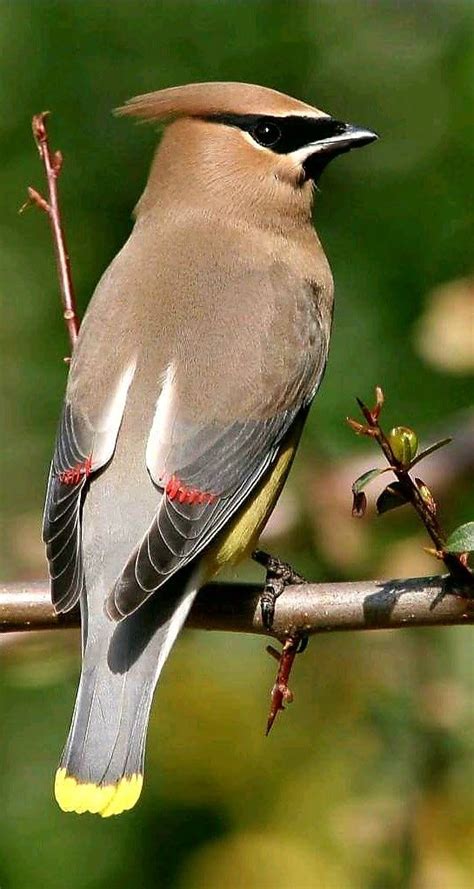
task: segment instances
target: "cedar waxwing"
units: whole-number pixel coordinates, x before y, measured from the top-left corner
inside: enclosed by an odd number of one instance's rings
[[[314,182],[332,157],[377,138],[370,131],[342,123],[311,106],[267,88],[237,83],[208,83],[171,88],[132,99],[119,113],[154,121],[169,121],[136,212],[133,233],[100,280],[84,319],[72,360],[47,493],[44,523],[54,606],[59,613],[81,602],[83,666],[71,728],[56,776],[55,795],[62,810],[114,815],[132,807],[141,793],[147,723],[156,682],[200,586],[227,564],[234,564],[253,549],[286,479],[310,404],[320,384],[326,363],[333,306],[333,276],[311,221]]]

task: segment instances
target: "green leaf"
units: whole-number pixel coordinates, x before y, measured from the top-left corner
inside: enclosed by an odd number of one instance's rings
[[[410,469],[416,464],[426,457],[443,447],[452,442],[452,437],[448,437],[443,439],[436,442],[418,454],[415,459],[411,460]]]
[[[376,503],[376,508],[379,515],[404,505],[408,502],[407,498],[403,492],[401,485],[399,481],[390,483],[379,496]]]
[[[356,495],[363,491],[363,490],[371,481],[384,472],[387,471],[387,468],[383,469],[372,469],[364,473],[353,483],[352,487],[352,491],[354,495]]]
[[[474,522],[469,522],[456,528],[448,538],[445,548],[448,552],[455,553],[474,552]]]

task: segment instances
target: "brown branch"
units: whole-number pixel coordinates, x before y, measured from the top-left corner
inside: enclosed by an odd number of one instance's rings
[[[288,686],[289,676],[301,643],[311,635],[330,631],[388,629],[427,626],[474,624],[474,600],[463,598],[454,587],[452,578],[436,576],[399,580],[317,584],[306,583],[287,587],[278,599],[271,634],[263,627],[260,603],[261,587],[249,584],[211,584],[201,589],[186,625],[195,629],[250,633],[273,636],[282,642],[282,651],[278,652],[270,645],[266,650],[278,660],[278,671],[271,693],[271,703],[266,729],[268,735],[278,714],[294,698]],[[64,615],[55,615],[51,602],[48,581],[25,584],[11,584],[0,587],[0,633],[60,628],[78,627],[80,620],[78,609]]]
[[[443,561],[451,575],[464,595],[470,597],[474,596],[474,575],[467,565],[463,556],[447,551],[446,546],[446,535],[442,528],[437,515],[437,505],[433,496],[421,479],[413,479],[410,474],[410,469],[432,451],[430,449],[416,457],[414,453],[412,459],[402,459],[396,456],[392,446],[379,421],[384,402],[383,390],[377,386],[375,390],[376,396],[375,406],[370,410],[359,398],[357,402],[368,425],[364,425],[348,418],[348,423],[357,434],[368,435],[376,441],[387,460],[390,469],[397,479],[403,500],[411,504],[419,516],[435,546],[434,555]],[[365,509],[365,496],[362,492],[354,498],[354,515],[362,515]],[[438,447],[448,443],[451,439],[445,439],[434,447]],[[364,498],[358,504],[357,497]],[[358,513],[358,506],[362,502],[362,507]]]
[[[253,584],[228,583],[212,583],[201,590],[186,625],[195,629],[270,635],[281,640],[332,631],[389,629],[426,626],[474,624],[474,601],[462,597],[451,577],[434,576],[402,580],[364,581],[341,583],[309,583],[287,587],[277,601],[272,633],[268,634],[262,625],[260,603],[261,587]],[[56,615],[51,604],[48,581],[26,583],[14,583],[0,586],[0,632],[54,629],[80,626],[78,610],[64,615]]]
[[[43,112],[34,116],[32,120],[33,135],[45,170],[48,188],[48,201],[36,190],[28,187],[28,200],[21,210],[33,204],[48,214],[52,233],[57,271],[63,308],[63,316],[68,332],[72,350],[77,340],[79,329],[79,319],[77,314],[70,262],[62,221],[59,203],[57,182],[62,168],[63,159],[60,151],[52,152],[49,145],[46,123],[47,112]]]

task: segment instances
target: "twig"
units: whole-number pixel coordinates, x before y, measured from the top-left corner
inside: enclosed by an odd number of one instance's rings
[[[186,625],[194,629],[258,634],[275,637],[283,642],[291,636],[303,636],[336,631],[385,629],[427,626],[474,624],[474,601],[462,597],[452,577],[435,576],[395,580],[314,584],[310,583],[287,587],[278,599],[271,634],[262,625],[260,604],[261,586],[253,584],[227,583],[211,583],[201,590]],[[75,611],[59,616],[55,614],[50,598],[49,583],[45,581],[0,585],[0,632],[46,630],[79,626],[79,612]]]
[[[446,551],[446,536],[437,517],[437,505],[432,494],[421,479],[413,479],[410,474],[410,469],[436,449],[449,443],[450,439],[445,439],[416,457],[416,445],[413,454],[406,457],[397,456],[391,443],[380,424],[379,419],[384,402],[384,395],[381,387],[376,387],[376,404],[371,410],[359,398],[357,401],[367,425],[348,418],[348,423],[357,434],[368,435],[376,441],[390,465],[381,472],[390,469],[397,478],[398,484],[397,492],[400,496],[400,503],[409,502],[418,514],[435,546],[434,555],[443,561],[451,575],[458,585],[462,595],[472,597],[474,593],[474,575],[467,565],[464,556]],[[365,509],[365,496],[361,490],[354,494],[354,515],[362,515]],[[404,431],[416,437],[412,431],[403,427]],[[357,481],[352,489],[356,492]],[[373,470],[375,474],[380,474],[380,471]]]
[[[290,635],[283,644],[283,650],[279,652],[271,646],[267,646],[266,651],[278,661],[278,669],[276,679],[271,694],[271,703],[269,715],[267,720],[266,735],[270,733],[275,720],[279,712],[285,709],[284,704],[290,704],[293,700],[293,694],[289,688],[288,683],[295,658],[300,649],[301,638]],[[306,642],[308,637],[304,637]]]
[[[52,233],[58,277],[63,308],[63,316],[69,336],[71,346],[73,350],[77,339],[79,330],[79,319],[77,313],[69,256],[66,243],[59,204],[57,183],[62,168],[63,158],[60,151],[52,152],[49,145],[46,123],[47,112],[43,112],[34,116],[32,120],[33,135],[45,170],[48,188],[48,201],[35,189],[28,187],[28,200],[22,207],[20,212],[30,205],[36,205],[48,215]]]

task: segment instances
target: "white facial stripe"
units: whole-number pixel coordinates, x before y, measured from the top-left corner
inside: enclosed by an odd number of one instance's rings
[[[260,117],[277,117],[281,118],[298,116],[317,119],[325,119],[330,117],[330,115],[320,111],[309,109],[288,110],[279,112],[268,112],[262,111]],[[259,114],[259,112],[255,112],[253,113]]]
[[[315,153],[315,146],[322,143],[310,143],[295,151],[288,155],[295,164],[296,165],[300,165],[304,163],[310,155]],[[326,144],[329,140],[325,140]]]
[[[329,147],[348,140],[348,135],[343,133],[343,134],[309,143],[301,148],[286,155],[289,157],[297,164],[301,164],[311,156],[322,152]]]

